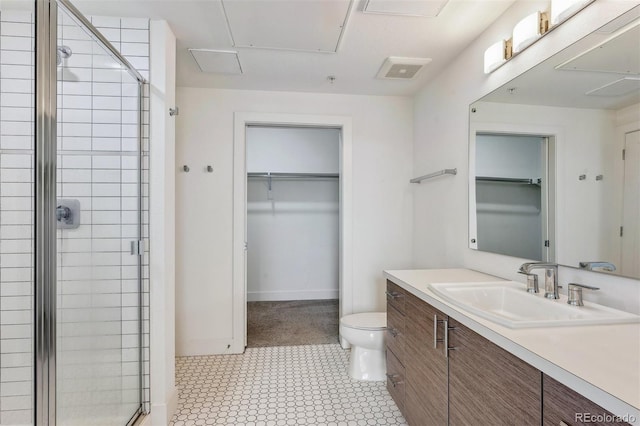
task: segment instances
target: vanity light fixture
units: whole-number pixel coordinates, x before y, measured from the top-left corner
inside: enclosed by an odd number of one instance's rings
[[[576,13],[585,6],[594,0],[551,0],[551,25],[556,25],[564,21]]]
[[[549,30],[549,16],[548,12],[539,12],[539,11],[529,15],[523,19],[514,27],[512,39],[514,53],[520,52],[526,48],[543,35]]]
[[[489,47],[484,54],[484,72],[487,74],[492,72],[506,62],[512,55],[512,42],[510,38],[509,40],[500,40]]]
[[[487,75],[500,67],[514,56],[524,50],[550,31],[591,3],[596,0],[552,0],[550,12],[545,11],[541,12],[539,11],[527,16],[517,23],[513,31],[512,37],[508,40],[502,40],[492,45],[485,51],[484,60],[484,71]]]

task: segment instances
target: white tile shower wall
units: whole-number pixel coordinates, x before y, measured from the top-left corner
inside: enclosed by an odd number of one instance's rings
[[[59,70],[58,161],[59,197],[80,199],[82,207],[81,219],[83,224],[78,230],[60,232],[58,241],[60,378],[61,416],[78,419],[89,413],[98,418],[110,412],[109,403],[137,403],[138,333],[136,259],[129,254],[129,241],[137,236],[137,181],[138,177],[137,138],[137,84],[120,71],[109,68],[109,57],[99,53],[94,41],[67,18],[62,18],[60,28],[61,43],[70,46],[73,53]],[[32,284],[33,160],[33,42],[31,13],[3,13],[0,18],[0,275],[2,303],[0,307],[0,424],[25,424],[31,421]],[[148,78],[149,62],[148,19],[93,18],[93,24]],[[143,256],[143,345],[144,399],[147,409],[149,398],[149,296],[148,249]],[[148,92],[146,88],[143,103],[143,154],[142,169],[143,239],[148,238]],[[100,404],[104,413],[95,412]],[[130,391],[115,393],[124,387]]]
[[[33,251],[32,247],[33,231],[33,110],[34,76],[33,61],[34,43],[32,14],[23,12],[1,11],[0,16],[0,425],[31,423],[33,400],[32,396],[33,308]]]

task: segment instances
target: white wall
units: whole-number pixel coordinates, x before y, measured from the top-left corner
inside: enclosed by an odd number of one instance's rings
[[[335,179],[272,179],[269,192],[269,180],[262,178],[249,178],[247,186],[247,301],[333,299],[338,299],[339,209],[339,181]],[[340,131],[336,129],[310,128],[258,127],[250,126],[246,132],[247,172],[339,173]]]
[[[150,301],[151,310],[150,319],[151,347],[150,353],[151,371],[151,425],[167,425],[177,407],[177,390],[175,384],[175,190],[175,119],[168,114],[169,108],[175,107],[175,95],[176,39],[166,21],[151,21],[150,32],[151,46],[150,105],[151,109],[150,150]]]
[[[181,112],[177,122],[177,165],[189,164],[191,173],[179,173],[177,180],[177,301],[176,321],[177,353],[183,355],[224,352],[232,340],[232,218],[233,134],[234,112],[255,112],[342,115],[352,117],[353,161],[353,310],[357,312],[384,308],[384,280],[380,271],[389,268],[409,268],[411,264],[412,197],[414,188],[410,187],[412,148],[412,103],[410,98],[204,89],[178,88],[178,102]],[[203,173],[207,164],[213,164],[214,173]]]
[[[515,280],[523,281],[516,272],[523,259],[475,251],[468,248],[467,235],[469,105],[532,66],[547,58],[632,7],[636,2],[605,1],[594,3],[489,76],[483,73],[483,51],[496,40],[508,38],[515,24],[527,14],[546,7],[547,2],[517,2],[446,69],[416,96],[414,106],[414,171],[419,174],[448,167],[458,167],[458,176],[435,180],[416,189],[414,201],[414,267],[448,267],[463,266]],[[565,284],[570,280],[601,286],[602,291],[588,294],[585,298],[640,313],[640,286],[638,281],[560,267],[560,281]]]
[[[327,128],[249,126],[246,130],[246,152],[247,160],[246,164],[247,172],[256,172],[261,173],[270,172],[309,173],[339,173],[340,130]]]

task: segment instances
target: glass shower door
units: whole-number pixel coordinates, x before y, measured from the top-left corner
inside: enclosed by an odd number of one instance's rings
[[[60,5],[58,19],[58,113],[57,216],[58,220],[57,251],[57,404],[57,425],[125,425],[139,415],[141,404],[141,272],[139,251],[140,229],[140,91],[138,83],[81,21],[74,17]]]

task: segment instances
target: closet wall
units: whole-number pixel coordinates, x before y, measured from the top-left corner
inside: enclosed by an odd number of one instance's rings
[[[269,186],[269,178],[257,177],[248,177],[247,232],[248,236],[247,281],[248,301],[338,299],[339,209],[339,178],[272,178]],[[249,176],[253,173],[297,173],[339,174],[340,130],[315,128],[250,127],[247,130],[247,170]]]

